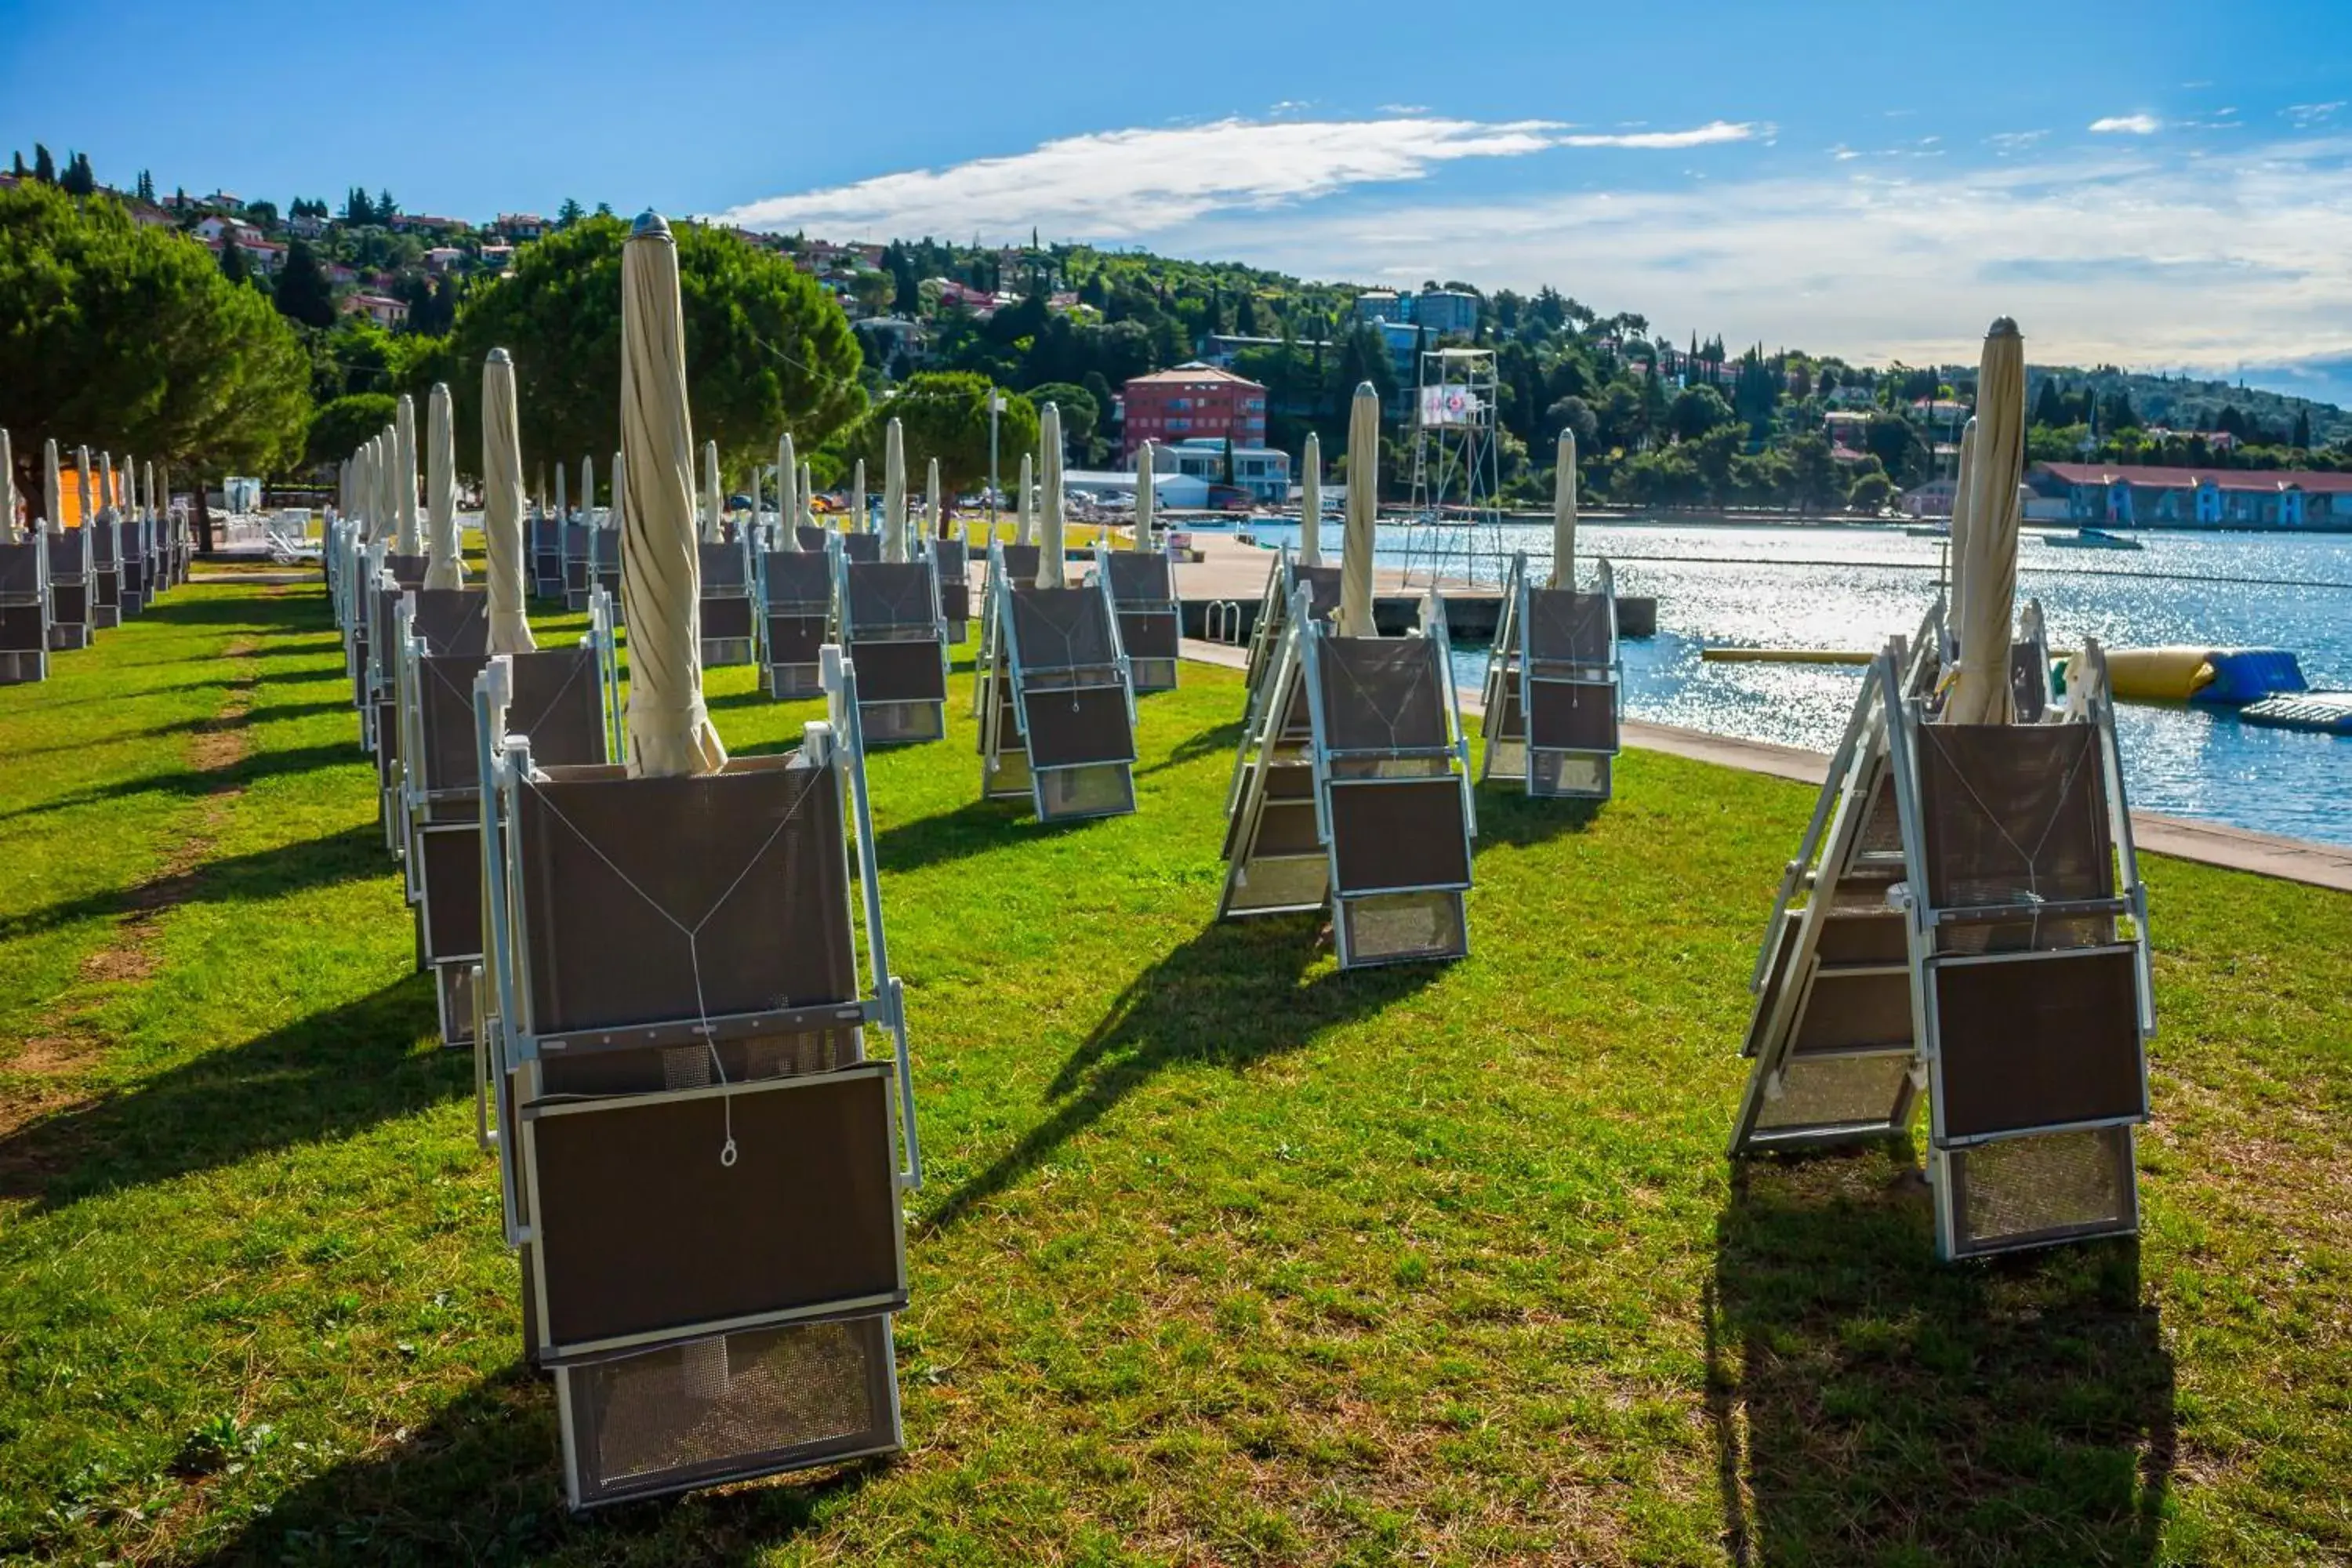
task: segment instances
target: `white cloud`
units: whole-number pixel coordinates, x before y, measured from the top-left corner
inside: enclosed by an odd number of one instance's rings
[[[883,175],[840,186],[754,201],[719,215],[719,221],[751,227],[812,230],[840,237],[937,235],[1004,237],[1039,230],[1059,236],[1116,241],[1161,233],[1219,211],[1283,207],[1360,184],[1423,180],[1443,164],[1464,160],[1520,157],[1558,147],[1676,149],[1748,140],[1757,128],[1718,121],[1689,130],[1610,134],[1571,133],[1553,121],[1494,122],[1410,116],[1354,121],[1229,119],[1202,125],[1096,132],[1049,142],[1024,153]]]
[[[2352,353],[2352,138],[2282,143],[2195,160],[2134,149],[1971,167],[1842,163],[1817,175],[1722,178],[1671,189],[1566,192],[1488,203],[1353,203],[1265,221],[1237,214],[1196,225],[1181,237],[1181,251],[1370,282],[1453,276],[1525,290],[1549,282],[1602,310],[1640,310],[1658,324],[1874,359],[1963,359],[1994,315],[2019,317],[2038,359],[2206,367]]]
[[[2088,128],[2093,133],[2118,133],[2144,136],[2152,134],[2161,129],[2162,121],[2147,113],[2134,113],[2129,115],[2104,117],[2091,122]]]
[[[2310,129],[2322,124],[2332,119],[2337,111],[2345,107],[2344,100],[2324,102],[2290,105],[2279,111],[2299,129]]]
[[[1995,133],[1986,139],[2002,156],[2029,150],[2048,137],[2049,132],[2045,128],[2017,132]]]
[[[1576,148],[1676,149],[1748,141],[1759,135],[1759,128],[1753,124],[1727,122],[1719,120],[1699,127],[1678,131],[1567,134],[1558,137],[1558,144]]]

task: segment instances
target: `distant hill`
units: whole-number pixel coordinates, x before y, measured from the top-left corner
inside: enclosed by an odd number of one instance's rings
[[[2329,446],[2352,436],[2352,414],[2334,404],[2214,380],[2121,370],[2113,366],[2095,367],[2029,366],[2029,405],[2045,379],[2055,376],[2069,395],[2088,387],[2102,402],[2119,390],[2126,394],[2141,423],[2187,431],[2213,429],[2225,408],[2234,408],[2241,417],[2284,439],[2301,413],[2308,416],[2313,446]]]

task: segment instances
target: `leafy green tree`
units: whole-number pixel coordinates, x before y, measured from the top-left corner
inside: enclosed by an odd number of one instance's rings
[[[350,456],[353,450],[395,420],[397,401],[391,393],[370,393],[340,397],[319,406],[310,420],[305,448],[306,460],[314,465],[337,462]]]
[[[309,242],[299,237],[290,241],[284,265],[276,283],[274,296],[278,312],[303,325],[322,330],[333,328],[336,315],[331,281],[325,268]]]
[[[0,423],[14,431],[20,450],[37,450],[44,438],[135,453],[200,471],[271,470],[299,455],[310,412],[309,361],[294,331],[259,291],[226,280],[204,247],[175,233],[138,225],[121,204],[103,195],[80,204],[43,184],[0,189]]]
[[[696,440],[715,439],[730,468],[772,456],[778,435],[789,428],[803,449],[814,449],[863,411],[859,352],[838,304],[788,261],[725,230],[682,223],[676,226],[690,405]],[[618,445],[621,336],[621,254],[629,226],[616,218],[590,217],[523,248],[511,273],[467,290],[449,342],[459,429],[478,429],[479,368],[490,348],[507,347],[517,363],[522,447],[553,460],[609,454]]]
[[[1103,405],[1084,386],[1067,382],[1049,382],[1030,388],[1026,395],[1033,406],[1040,408],[1048,402],[1057,405],[1061,416],[1066,447],[1083,464],[1094,462]]]
[[[582,219],[586,212],[576,199],[566,197],[559,209],[556,220],[557,227],[567,228]]]
[[[994,387],[985,378],[969,372],[922,373],[908,377],[895,395],[875,405],[842,439],[844,456],[866,458],[870,478],[879,480],[889,418],[900,420],[911,483],[934,457],[940,462],[943,486],[951,494],[984,483],[988,472],[989,434],[988,398]],[[1005,393],[1006,407],[999,416],[1000,459],[1017,470],[1018,454],[1034,447],[1039,435],[1037,406],[1027,395]]]
[[[1668,427],[1677,440],[1696,440],[1734,421],[1738,417],[1731,406],[1712,386],[1697,385],[1683,389],[1674,399],[1668,413]]]
[[[1883,471],[1873,471],[1863,474],[1855,479],[1848,494],[1848,505],[1852,510],[1874,514],[1891,503],[1896,492],[1893,483]]]
[[[878,269],[866,268],[854,273],[850,284],[850,294],[866,315],[878,315],[887,310],[895,296],[896,285],[889,273]]]

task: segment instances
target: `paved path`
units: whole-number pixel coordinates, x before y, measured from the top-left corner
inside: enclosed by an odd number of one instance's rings
[[[2135,810],[2131,817],[2137,848],[2222,868],[2344,891],[2352,891],[2352,849]],[[1717,735],[1699,731],[1626,720],[1622,730],[1626,744],[1721,765],[1760,773],[1818,787],[1826,776],[1828,755],[1805,749]],[[1246,666],[1244,650],[1188,638],[1182,645],[1187,658],[1237,668]],[[1465,713],[1480,712],[1477,692],[1465,689],[1462,701]]]

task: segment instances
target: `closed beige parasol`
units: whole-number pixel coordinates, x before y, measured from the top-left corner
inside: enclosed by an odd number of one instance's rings
[[[483,374],[482,419],[483,530],[487,565],[488,623],[488,650],[494,655],[532,652],[537,647],[526,614],[523,558],[523,471],[520,448],[515,375],[509,353],[497,347],[487,355]]]
[[[626,497],[623,545],[623,588],[629,637],[628,773],[633,776],[674,776],[717,772],[728,756],[707,714],[701,682],[698,554],[696,544],[693,464],[677,258],[669,226],[649,211],[639,217],[624,248],[621,421]]]

